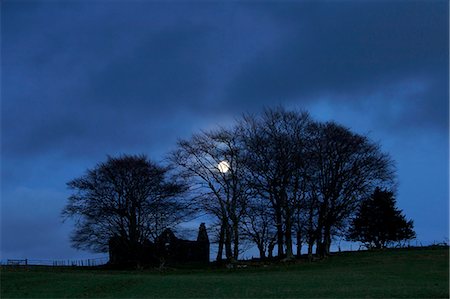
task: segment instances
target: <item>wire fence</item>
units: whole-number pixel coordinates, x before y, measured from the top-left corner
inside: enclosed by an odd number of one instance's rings
[[[0,265],[5,266],[26,266],[30,265],[35,266],[43,266],[66,267],[91,267],[105,265],[110,259],[106,257],[100,257],[102,258],[80,259],[59,259],[55,260],[51,259],[0,259]]]

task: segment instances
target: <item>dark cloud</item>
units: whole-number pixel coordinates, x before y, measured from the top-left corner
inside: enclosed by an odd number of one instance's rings
[[[364,97],[407,80],[430,80],[433,87],[426,96],[426,105],[440,107],[433,112],[429,110],[422,115],[423,101],[416,102],[412,101],[401,103],[415,117],[426,118],[429,123],[438,122],[441,127],[447,125],[448,119],[445,114],[447,102],[448,82],[448,11],[446,2],[405,2],[401,1],[354,3],[346,5],[341,2],[329,2],[316,5],[302,2],[288,5],[280,4],[270,4],[263,8],[272,16],[281,30],[286,29],[284,41],[274,49],[270,49],[247,63],[246,67],[230,83],[228,97],[237,101],[270,103],[274,101],[300,99],[306,102],[323,95],[340,96],[347,106],[351,100],[364,101]],[[380,101],[379,105],[392,105],[395,98],[388,101]]]
[[[10,100],[3,103],[3,128],[8,132],[3,139],[5,154],[18,155],[57,149],[71,151],[77,148],[85,148],[93,142],[103,144],[101,151],[106,152],[118,146],[115,140],[119,139],[124,144],[147,143],[158,139],[170,129],[190,126],[179,122],[186,121],[186,113],[195,119],[200,112],[206,117],[214,113],[214,92],[208,89],[212,77],[210,65],[219,58],[222,50],[217,44],[221,37],[213,29],[222,30],[223,24],[217,24],[211,16],[200,13],[206,8],[191,8],[193,16],[186,15],[181,7],[140,3],[132,5],[115,5],[106,7],[102,5],[53,5],[46,3],[31,12],[27,10],[5,15],[7,26],[5,32],[4,96]],[[212,11],[220,20],[225,21],[221,13]],[[35,27],[19,26],[25,22],[32,23]]]

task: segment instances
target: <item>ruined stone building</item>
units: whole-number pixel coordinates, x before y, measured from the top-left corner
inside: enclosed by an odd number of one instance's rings
[[[156,238],[155,243],[147,240],[133,251],[130,250],[129,246],[118,237],[111,238],[109,242],[109,263],[112,265],[126,265],[137,262],[142,265],[158,265],[161,263],[172,265],[176,264],[193,262],[200,263],[209,263],[210,247],[209,240],[204,222],[203,222],[199,228],[198,236],[196,241],[186,240],[180,239],[175,236],[171,229],[164,230],[162,234]],[[130,252],[136,252],[132,254]]]

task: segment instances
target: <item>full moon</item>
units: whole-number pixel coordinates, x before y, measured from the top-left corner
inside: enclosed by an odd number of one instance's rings
[[[221,173],[225,173],[229,171],[230,167],[229,163],[226,161],[221,161],[217,166],[217,167]]]

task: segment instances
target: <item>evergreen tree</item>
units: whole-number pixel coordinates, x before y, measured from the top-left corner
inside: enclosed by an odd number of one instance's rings
[[[413,229],[413,220],[408,221],[402,213],[402,211],[396,208],[396,201],[393,192],[383,191],[377,187],[372,196],[366,200],[362,202],[355,218],[353,219],[352,224],[347,236],[347,240],[352,241],[358,241],[364,243],[369,248],[384,248],[390,243],[405,240],[414,239],[416,235]]]

